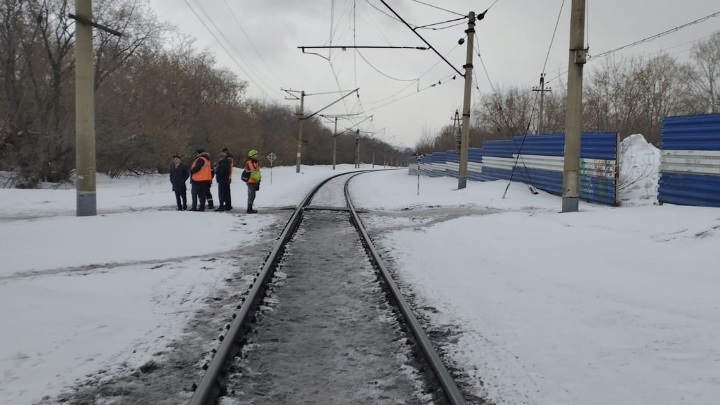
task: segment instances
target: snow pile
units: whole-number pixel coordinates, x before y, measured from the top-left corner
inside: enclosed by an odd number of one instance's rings
[[[660,159],[660,150],[646,141],[642,134],[634,134],[624,139],[620,145],[620,174],[618,184],[618,195],[621,206],[633,206],[657,204],[657,199]]]

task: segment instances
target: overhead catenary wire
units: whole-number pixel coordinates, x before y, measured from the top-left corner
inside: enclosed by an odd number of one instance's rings
[[[262,85],[271,88],[275,87],[271,85],[268,86],[262,74],[262,70],[256,68],[253,64],[248,62],[249,59],[245,57],[240,51],[218,26],[217,26],[215,22],[201,5],[198,0],[195,0],[200,10],[207,19],[215,29],[230,47],[235,51],[236,55],[246,60],[246,62],[248,69],[255,77],[255,84],[258,86]],[[218,38],[213,35],[214,38],[220,42]],[[267,94],[264,90],[263,92],[267,97]],[[256,72],[259,71],[260,73]]]
[[[396,21],[403,22],[398,18],[396,17],[391,15],[379,8],[373,4],[368,0],[365,0],[366,3],[379,12],[384,15]]]
[[[600,53],[596,55],[589,55],[588,58],[598,58],[606,56],[615,52],[635,46],[662,37],[680,30],[689,26],[697,24],[705,21],[712,18],[720,15],[720,11],[718,11],[713,13],[689,22],[675,27],[665,31],[655,34],[634,42]]]
[[[414,80],[412,81],[418,84],[417,85],[416,93],[426,90],[435,86],[438,82],[433,81],[434,85],[423,88],[419,88],[420,79],[426,75],[436,67],[441,61],[440,59],[429,68]],[[412,86],[412,83],[411,83],[404,87],[394,94],[381,99],[369,102],[368,104],[371,105],[382,103],[391,98],[397,97],[400,94]],[[459,45],[457,45],[445,54],[447,56],[449,55],[459,47]],[[448,75],[439,80],[440,82],[447,81],[446,79],[454,75]],[[407,97],[405,95],[401,98],[397,100]]]
[[[365,63],[379,74],[389,79],[402,82],[408,82],[412,81],[413,82],[418,80],[418,78],[406,79],[402,79],[393,77],[388,74],[385,73],[380,70],[367,60],[367,58],[361,53],[359,49],[355,49],[355,53],[360,56],[360,57]]]
[[[247,76],[248,80],[255,83],[260,91],[267,97],[269,97],[267,92],[263,88],[257,80],[253,80],[253,76],[245,70],[242,66],[235,58],[232,54],[210,28],[200,16],[188,0],[184,0],[186,4],[191,10],[201,23],[207,30],[210,34],[217,42],[239,69]]]
[[[488,11],[500,1],[501,0],[496,0],[484,11],[486,12]]]
[[[384,1],[386,0],[380,0],[383,4],[405,24],[416,35],[432,50],[442,59],[454,70],[461,76],[464,77],[464,74],[462,73],[453,65],[439,52],[423,37],[415,30],[393,9]]]
[[[447,77],[431,84],[423,88],[421,88],[414,92],[397,98],[384,104],[365,110],[366,112],[373,111],[386,106],[407,98],[418,94],[425,90],[444,84],[448,81],[457,79],[455,75],[451,75]]]
[[[268,64],[251,39],[243,27],[237,15],[227,0],[223,0],[225,4],[230,11],[239,28],[258,57],[263,64],[272,75],[277,79],[276,83],[281,83],[280,76],[276,73],[273,70]]]
[[[531,124],[537,100],[537,95],[534,101],[522,141],[517,151],[515,162],[512,169],[510,178],[502,197],[504,199],[514,176],[515,169],[519,160],[521,159],[521,152]],[[497,97],[497,93],[493,85],[479,49],[476,47],[474,50],[478,56],[482,67],[494,96]],[[528,177],[529,185],[528,184],[529,190],[534,194],[538,194],[532,182],[532,178],[529,171],[526,166],[524,160],[522,160],[522,164]],[[499,107],[500,115],[507,129],[511,131],[512,129],[500,102]],[[476,84],[479,92],[479,86]]]
[[[436,31],[444,30],[456,27],[462,25],[466,24],[465,22],[462,22],[458,23],[442,27],[438,28],[427,28],[431,25],[421,26],[423,27],[418,27],[418,29],[427,29],[431,30]],[[433,25],[437,25],[435,24],[430,24]],[[443,22],[446,23],[448,22]]]
[[[546,55],[545,60],[543,64],[542,71],[541,73],[545,73],[545,71],[549,58],[557,31],[559,24],[560,19],[564,8],[565,0],[562,0],[561,6],[560,7],[551,39]]]
[[[465,17],[465,15],[457,12],[453,11],[437,6],[427,3],[423,2],[419,0],[411,0],[411,1],[428,6],[429,7],[448,12],[449,13]]]
[[[403,81],[409,81],[414,83],[418,83],[417,93],[440,85],[449,80],[449,78],[436,81],[426,87],[422,88],[419,87],[419,79],[425,75],[441,61],[436,62],[431,68],[416,79],[402,79],[396,78],[383,72],[371,63],[363,53],[356,50],[357,55],[361,57],[368,65],[378,73],[392,80]],[[408,89],[410,85],[404,87],[399,93],[385,98],[386,99],[391,98],[395,98],[395,99],[380,106],[370,109],[375,110],[415,94],[411,94],[398,98],[397,95]],[[335,67],[334,58],[330,57],[329,62],[332,73],[337,85],[340,86],[340,81]],[[359,104],[363,111],[368,111],[363,104],[362,100],[358,98],[357,103]],[[346,111],[349,111],[347,105],[345,105]],[[336,27],[337,26],[334,22],[332,26]],[[452,49],[455,50],[456,46]]]
[[[619,51],[645,43],[688,27],[703,22],[720,15],[720,11],[718,11],[697,19],[662,32],[633,42],[607,51],[602,52],[596,55],[588,54],[588,62],[601,58],[606,57]],[[557,74],[546,80],[546,85],[562,77],[567,73],[567,69],[563,69]],[[712,36],[712,34],[707,36],[675,46],[676,47],[694,43]],[[649,54],[654,55],[660,53],[665,52],[665,49],[655,52]],[[668,49],[673,49],[673,47]]]

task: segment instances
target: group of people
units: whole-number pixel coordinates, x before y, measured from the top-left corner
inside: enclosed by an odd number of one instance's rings
[[[191,188],[191,206],[189,211],[205,211],[206,207],[211,210],[215,207],[210,189],[213,177],[217,180],[218,188],[218,206],[214,211],[228,211],[233,210],[230,185],[232,180],[235,163],[235,157],[225,147],[218,155],[218,160],[213,164],[210,159],[210,154],[200,147],[197,151],[197,155],[189,167],[183,163],[179,155],[173,155],[173,163],[170,169],[170,181],[176,198],[177,210],[181,211],[188,210],[186,181],[190,178]],[[257,192],[260,188],[261,174],[258,158],[258,151],[253,149],[248,152],[241,178],[246,184],[248,190],[247,213],[257,213],[253,206]]]

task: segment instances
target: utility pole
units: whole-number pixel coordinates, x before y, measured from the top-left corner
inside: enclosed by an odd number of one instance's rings
[[[552,91],[552,89],[548,87],[547,89],[545,86],[545,73],[541,73],[540,80],[540,86],[534,86],[532,91],[539,91],[540,93],[539,121],[537,131],[538,135],[543,133],[544,109],[544,93]]]
[[[96,156],[95,133],[94,85],[93,48],[92,29],[94,27],[117,36],[121,36],[120,32],[93,22],[92,9],[92,0],[75,0],[75,14],[68,14],[69,17],[75,20],[75,47],[76,53],[75,74],[76,144],[76,216],[97,216],[96,189]]]
[[[302,148],[303,122],[304,120],[309,119],[352,94],[358,92],[359,88],[348,92],[343,96],[315,112],[306,116],[304,113],[304,98],[307,96],[325,94],[330,94],[328,93],[321,93],[307,94],[303,91],[300,91],[300,107],[299,112],[295,114],[298,115],[299,123],[298,141],[297,148],[296,173],[300,173],[301,164]],[[293,96],[292,99],[299,99],[292,93],[297,93],[298,91],[280,88],[281,90]],[[338,91],[341,93],[344,91]]]
[[[456,109],[454,117],[452,118],[453,122],[453,128],[452,133],[455,138],[456,147],[455,148],[456,153],[460,154],[461,144],[461,133],[460,129],[461,129],[459,113],[457,109]]]
[[[587,53],[588,49],[584,47],[585,13],[585,0],[572,0],[571,13],[570,41],[568,71],[568,84],[566,108],[565,141],[563,187],[562,202],[562,212],[577,212],[579,203],[579,184],[580,142],[582,127],[582,89],[583,67],[587,60]]]
[[[76,187],[77,193],[76,216],[97,216],[96,193],[96,162],[95,139],[94,98],[94,78],[93,57],[92,26],[76,20],[75,26],[76,34],[76,90]],[[75,12],[77,16],[87,21],[92,21],[92,0],[75,0]]]
[[[338,134],[337,131],[337,127],[338,117],[335,117],[334,121],[335,127],[334,125],[333,140],[333,170],[337,169],[336,168],[336,142]]]
[[[297,146],[296,169],[296,173],[300,173],[301,162],[302,140],[303,129],[304,115],[304,104],[305,92],[301,91],[300,103],[300,107],[298,115],[299,123],[298,141]]]
[[[336,167],[336,162],[337,138],[340,134],[337,131],[337,127],[338,119],[341,118],[349,119],[349,117],[360,115],[360,113],[352,113],[350,114],[346,114],[330,115],[318,114],[322,117],[327,119],[331,119],[332,123],[334,121],[333,144],[333,152],[332,156],[333,166],[334,171]],[[372,116],[370,116],[365,119],[372,118]],[[364,121],[363,121],[355,125],[358,125]]]
[[[462,114],[462,131],[460,147],[460,152],[458,182],[458,189],[462,189],[466,188],[468,159],[469,139],[470,105],[471,100],[472,80],[472,63],[473,53],[474,29],[476,18],[475,13],[471,11],[468,15],[467,44],[465,71],[464,76],[465,80],[464,85],[463,116]]]
[[[356,137],[355,158],[355,168],[359,168],[360,166],[360,131],[358,128],[356,131]]]

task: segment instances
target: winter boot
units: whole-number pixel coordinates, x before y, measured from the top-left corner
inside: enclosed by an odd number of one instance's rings
[[[258,211],[253,209],[252,206],[253,205],[248,205],[247,209],[247,213],[257,213]]]

